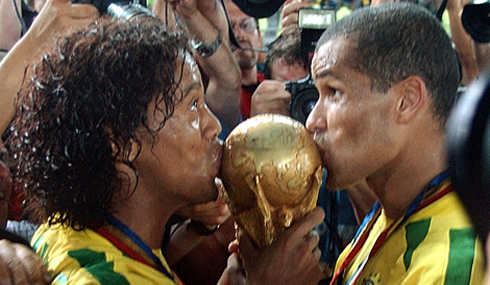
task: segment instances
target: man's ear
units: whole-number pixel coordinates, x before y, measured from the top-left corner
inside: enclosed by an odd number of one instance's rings
[[[425,83],[420,77],[415,75],[407,78],[395,84],[395,90],[399,97],[397,103],[397,115],[399,123],[404,123],[408,122],[413,119],[416,115],[426,104],[428,94]]]
[[[124,147],[122,146],[117,146],[115,142],[111,141],[111,146],[113,154],[118,154],[116,158],[116,163],[120,163],[126,160],[129,161],[134,161],[141,151],[141,144],[138,143],[132,139],[130,143],[131,144],[131,148],[130,149],[125,151],[121,148],[120,150],[119,147]]]

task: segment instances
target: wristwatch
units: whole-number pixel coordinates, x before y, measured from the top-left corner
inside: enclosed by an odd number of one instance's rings
[[[218,30],[218,35],[216,39],[211,43],[200,42],[198,43],[193,43],[193,47],[196,52],[203,58],[208,57],[215,53],[222,41],[222,35],[221,30]]]

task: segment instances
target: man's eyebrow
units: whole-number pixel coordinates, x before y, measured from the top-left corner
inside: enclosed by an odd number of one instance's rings
[[[314,76],[314,80],[322,79],[323,78],[328,77],[332,77],[338,79],[338,77],[332,72],[328,70],[325,70],[315,74]]]
[[[185,91],[185,95],[189,94],[192,90],[197,89],[199,89],[201,86],[200,82],[196,81],[195,81],[187,87]]]

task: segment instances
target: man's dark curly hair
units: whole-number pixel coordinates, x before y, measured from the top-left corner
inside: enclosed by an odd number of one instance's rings
[[[116,158],[131,168],[137,178],[139,174],[133,163],[139,152],[141,144],[137,134],[144,128],[155,143],[157,133],[172,114],[175,106],[182,98],[183,94],[179,88],[187,41],[187,37],[180,32],[168,30],[159,20],[149,17],[136,18],[129,21],[107,18],[100,19],[88,26],[58,39],[51,51],[47,53],[32,68],[34,75],[25,82],[16,102],[17,114],[12,124],[9,142],[10,151],[16,162],[16,177],[25,187],[27,200],[37,200],[45,213],[50,224],[59,224],[79,230],[103,225],[106,215],[112,212],[111,204],[132,194],[134,190],[122,186],[121,177],[126,174],[116,170]],[[147,112],[154,112],[158,118],[163,118],[157,127],[149,126]],[[149,102],[156,102],[155,107],[149,110]],[[137,150],[135,156],[134,144]]]

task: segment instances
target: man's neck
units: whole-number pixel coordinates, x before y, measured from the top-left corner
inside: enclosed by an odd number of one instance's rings
[[[159,205],[159,207],[155,207],[151,204],[157,204],[155,203],[147,202],[151,199],[138,199],[138,193],[135,192],[132,196],[123,202],[113,215],[117,219],[129,228],[152,249],[161,248],[163,240],[166,224],[171,215],[172,214],[161,210],[167,208],[163,205]]]
[[[445,160],[444,151],[441,150],[438,152],[432,149],[432,153],[425,151],[419,151],[418,155],[421,159],[416,159],[417,155],[413,153],[413,157],[408,159],[403,159],[403,164],[395,164],[385,169],[390,169],[383,173],[378,173],[366,179],[368,185],[372,188],[384,209],[386,216],[391,219],[396,219],[402,216],[419,194],[426,190],[434,178],[448,168]]]

